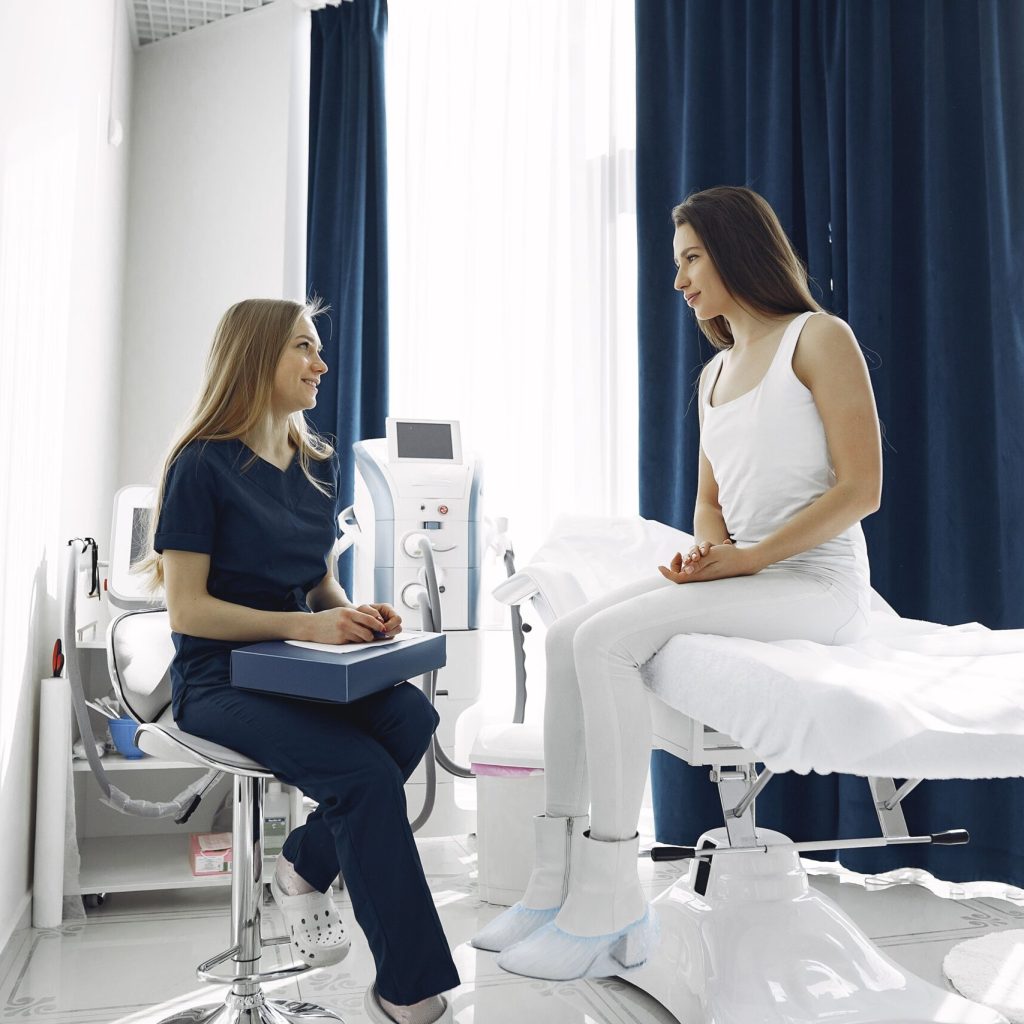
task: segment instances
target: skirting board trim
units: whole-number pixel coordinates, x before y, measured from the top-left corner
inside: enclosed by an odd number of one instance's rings
[[[31,903],[32,895],[30,891],[23,895],[18,912],[12,915],[14,923],[5,930],[0,931],[0,957],[1,959],[11,938],[15,932],[30,927],[31,921]]]

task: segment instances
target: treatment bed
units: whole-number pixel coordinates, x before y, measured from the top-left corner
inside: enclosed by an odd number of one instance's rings
[[[725,825],[696,839],[693,847],[655,847],[654,860],[689,860],[689,872],[652,902],[660,932],[656,955],[623,978],[650,993],[685,1024],[908,1024],[920,1022],[1004,1023],[1002,1015],[921,980],[886,957],[834,902],[809,887],[800,852],[926,842],[957,844],[969,839],[963,830],[910,836],[900,803],[921,779],[1015,778],[1024,774],[1024,630],[992,632],[977,624],[949,627],[902,619],[875,594],[868,636],[855,644],[834,648],[805,641],[762,642],[708,635],[675,636],[642,670],[649,692],[655,745],[693,765],[707,766],[720,795]],[[603,591],[638,578],[692,545],[692,536],[640,519],[563,519],[531,563],[496,589],[495,596],[512,605],[531,600],[547,624]],[[881,835],[859,839],[798,843],[755,824],[755,800],[775,774],[790,771],[863,775],[877,813]]]

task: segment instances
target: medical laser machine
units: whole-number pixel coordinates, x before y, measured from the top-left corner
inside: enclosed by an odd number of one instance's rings
[[[482,462],[462,449],[459,421],[395,418],[386,420],[386,438],[364,440],[352,446],[356,458],[355,503],[342,517],[342,536],[354,545],[354,600],[390,603],[410,629],[445,629],[449,662],[444,671],[444,689],[436,690],[435,706],[442,719],[436,737],[440,750],[438,759],[449,771],[438,777],[433,812],[421,835],[445,836],[475,831],[475,796],[469,788],[457,785],[453,773],[458,721],[479,698],[481,674],[481,646],[479,630],[480,578],[483,547]],[[411,790],[428,787],[427,775],[434,767],[424,761],[408,784]],[[438,600],[443,623],[424,621],[430,615],[429,598]],[[409,806],[419,806],[414,795]]]

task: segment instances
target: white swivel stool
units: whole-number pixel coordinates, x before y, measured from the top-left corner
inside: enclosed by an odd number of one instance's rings
[[[343,1021],[335,1012],[307,1002],[267,1000],[262,988],[263,982],[295,977],[312,968],[304,963],[262,972],[258,969],[264,947],[289,942],[289,936],[261,938],[263,804],[266,782],[274,777],[265,767],[239,753],[183,731],[174,725],[170,707],[169,665],[174,653],[168,614],[162,609],[126,612],[111,623],[107,638],[108,664],[113,685],[124,708],[139,724],[134,741],[146,754],[174,760],[184,760],[233,775],[234,785],[231,898],[232,910],[231,947],[197,967],[200,980],[231,986],[222,1003],[181,1010],[162,1020],[159,1024],[311,1024]],[[216,974],[213,969],[226,962],[231,964],[231,974]]]

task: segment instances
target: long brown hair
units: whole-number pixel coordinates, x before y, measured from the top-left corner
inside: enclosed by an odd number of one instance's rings
[[[153,591],[163,584],[163,558],[151,548],[160,514],[168,472],[183,449],[193,441],[218,441],[244,439],[261,422],[270,404],[276,368],[289,339],[293,336],[303,316],[313,319],[328,308],[316,298],[307,303],[270,299],[248,299],[235,304],[222,317],[215,332],[198,397],[184,427],[172,443],[163,464],[155,506],[150,521],[150,556],[139,565],[137,572],[148,576]],[[310,462],[328,460],[334,448],[309,425],[302,410],[289,416],[288,433],[303,472],[314,487],[326,494],[325,485],[312,474]]]
[[[810,294],[806,270],[768,202],[756,192],[744,187],[719,186],[691,194],[672,210],[672,221],[677,228],[685,224],[692,226],[728,291],[737,301],[755,311],[772,315],[818,311],[822,308]],[[724,315],[699,321],[698,326],[716,349],[732,348],[732,332]]]

